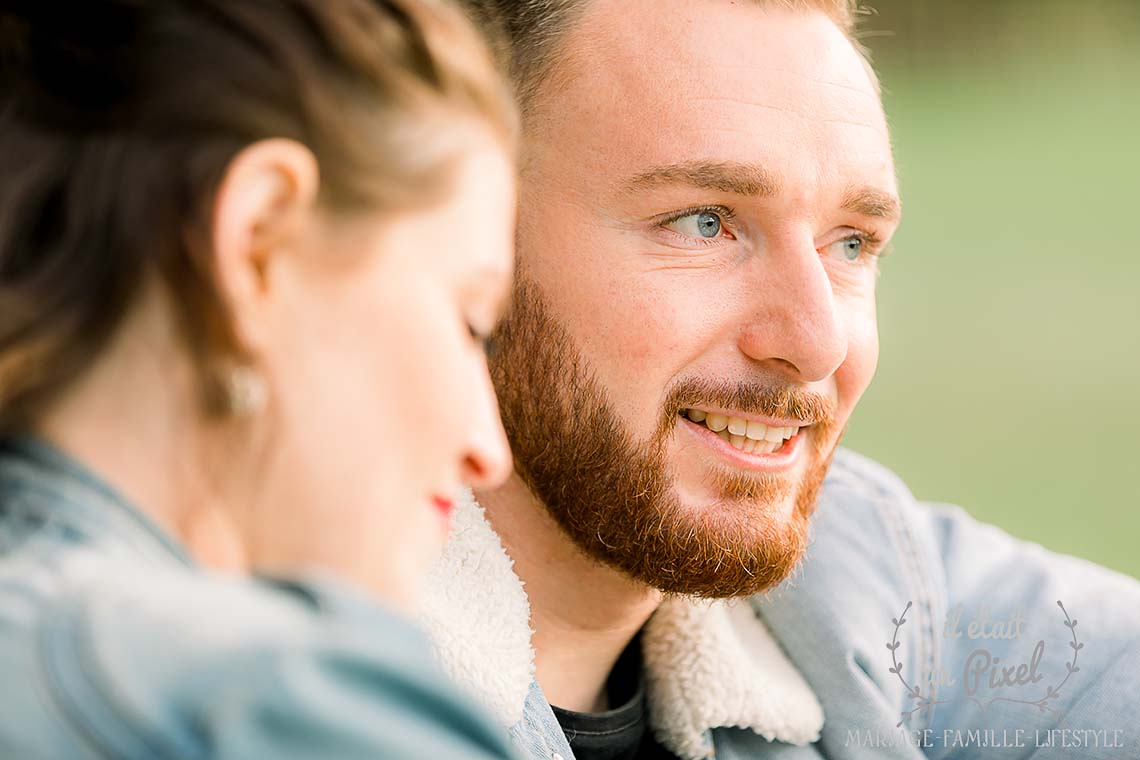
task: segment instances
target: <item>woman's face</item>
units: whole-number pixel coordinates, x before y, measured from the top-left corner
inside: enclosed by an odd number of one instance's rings
[[[451,505],[464,485],[493,488],[510,474],[510,458],[480,339],[496,325],[511,287],[515,186],[513,166],[503,150],[486,138],[457,167],[454,189],[447,200],[431,208],[367,220],[322,215],[307,225],[295,263],[269,271],[270,284],[288,303],[261,357],[270,387],[266,457],[249,524],[251,560],[258,569],[295,568],[299,562],[337,571],[406,604],[413,598],[423,574],[445,542]]]

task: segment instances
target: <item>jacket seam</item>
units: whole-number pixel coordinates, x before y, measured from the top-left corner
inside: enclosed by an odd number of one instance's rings
[[[879,498],[874,499],[876,507],[892,535],[893,541],[899,550],[907,581],[908,595],[916,598],[916,606],[922,608],[917,621],[919,635],[915,638],[920,651],[915,653],[915,661],[920,667],[915,677],[921,681],[922,675],[933,673],[935,643],[933,595],[919,555],[918,541],[907,518],[885,490],[880,490]],[[919,730],[930,727],[929,711],[922,711],[916,714],[920,721]]]
[[[919,541],[913,530],[911,520],[898,505],[899,495],[879,482],[868,483],[868,478],[845,463],[839,463],[841,478],[854,490],[872,491],[866,494],[878,513],[891,538],[892,543],[897,547],[901,570],[905,576],[908,601],[913,601],[921,610],[916,622],[919,635],[915,637],[918,650],[915,654],[915,663],[920,666],[918,678],[934,672],[937,642],[934,620],[935,614],[934,585],[920,558]],[[917,730],[931,727],[933,710],[916,713],[921,723]]]

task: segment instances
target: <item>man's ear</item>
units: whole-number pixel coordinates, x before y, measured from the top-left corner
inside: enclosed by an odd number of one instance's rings
[[[244,148],[230,163],[216,196],[213,219],[213,263],[217,286],[230,311],[238,338],[247,350],[255,351],[263,344],[266,310],[274,298],[272,270],[286,256],[292,254],[314,213],[319,183],[319,169],[315,156],[305,145],[292,140],[277,138],[260,141]]]

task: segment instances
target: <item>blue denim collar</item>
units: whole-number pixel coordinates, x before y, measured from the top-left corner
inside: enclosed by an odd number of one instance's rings
[[[135,507],[120,493],[84,465],[49,442],[30,434],[0,436],[0,515],[20,514],[40,519],[87,536],[109,539],[156,558],[172,560],[189,567],[196,567],[197,563],[182,544],[154,521]]]

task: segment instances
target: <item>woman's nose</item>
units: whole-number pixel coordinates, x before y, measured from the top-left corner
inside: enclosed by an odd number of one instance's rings
[[[502,425],[496,397],[489,377],[484,374],[479,401],[476,405],[475,416],[461,467],[461,476],[464,482],[472,488],[483,489],[495,488],[503,484],[511,474],[512,458],[507,437]]]

